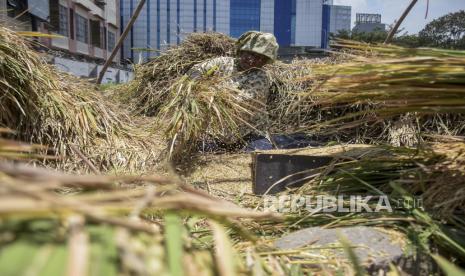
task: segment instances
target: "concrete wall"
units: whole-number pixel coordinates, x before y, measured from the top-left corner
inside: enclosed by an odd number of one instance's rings
[[[52,58],[52,62],[58,70],[72,74],[79,77],[88,78],[96,78],[100,72],[103,66],[92,63],[80,61],[72,60],[67,58],[57,57]],[[104,76],[102,83],[124,83],[130,81],[133,77],[133,72],[112,67],[109,67]]]
[[[81,54],[88,55],[89,55],[89,44],[78,41],[76,41],[76,52]]]
[[[94,56],[98,58],[105,59],[105,52],[104,50],[97,47],[94,47]]]
[[[117,17],[118,13],[117,8],[117,1],[120,1],[118,0],[106,0],[105,11],[104,9],[106,21],[109,23],[115,25],[113,26],[118,26],[118,21],[119,21]]]
[[[64,38],[53,38],[51,41],[51,46],[65,50],[69,50],[69,39],[66,37],[62,37]]]
[[[116,68],[113,68],[109,67],[106,71],[102,80],[102,84],[114,83],[118,83],[119,82],[118,77],[119,79],[119,72],[120,70]],[[103,66],[99,65],[97,67],[96,65],[95,75],[91,76],[96,78],[100,73]]]
[[[134,73],[130,71],[109,67],[104,75],[103,79],[102,80],[102,84],[115,83],[126,83],[130,81],[134,78]],[[96,77],[99,74],[103,66],[98,65],[96,69],[97,74]]]
[[[73,0],[75,3],[83,6],[88,10],[90,10],[92,14],[96,15],[102,18],[105,18],[105,15],[103,10],[96,5],[94,3],[92,0]]]
[[[118,80],[119,78],[119,83],[126,83],[130,81],[134,78],[134,73],[129,71],[121,70],[119,72]]]
[[[80,15],[81,16],[85,18],[89,18],[90,17],[90,13],[88,16],[88,10],[85,8],[79,5],[76,5],[75,8],[75,13]],[[76,26],[75,27],[76,29]]]
[[[58,70],[72,74],[79,77],[89,77],[94,69],[95,65],[90,63],[78,61],[73,60],[59,57],[55,57],[53,60],[53,64],[55,65]]]

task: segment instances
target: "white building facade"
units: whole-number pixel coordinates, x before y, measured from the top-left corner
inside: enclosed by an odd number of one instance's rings
[[[334,6],[330,6],[330,23],[329,30],[330,28],[330,33],[337,34],[338,31],[343,30],[350,31],[351,29],[351,8],[352,7],[348,6],[332,5]]]
[[[163,51],[167,46],[179,44],[189,33],[213,31],[220,32],[235,37],[249,30],[257,30],[273,33],[276,37],[281,47],[300,46],[309,46],[317,48],[327,47],[328,32],[336,32],[339,28],[350,29],[350,7],[332,6],[331,1],[323,0],[146,0],[145,6],[123,45],[122,54],[123,59],[128,59],[137,62],[157,55],[159,51]],[[121,30],[126,25],[134,11],[139,0],[120,0]],[[349,12],[348,17],[340,17],[339,13],[341,9]]]
[[[329,40],[331,34],[337,34],[340,30],[351,31],[351,6],[331,5],[324,5],[323,10],[322,43],[322,48],[327,48]]]
[[[59,37],[38,37],[39,43],[46,49],[48,61],[60,70],[80,77],[95,78],[103,63],[107,60],[115,47],[120,35],[120,13],[119,0],[0,0],[0,23],[16,30],[29,31],[36,31],[48,34],[59,35]],[[103,83],[125,82],[131,77],[132,73],[118,65],[120,57],[118,54],[113,60],[115,67],[110,67],[103,79]]]

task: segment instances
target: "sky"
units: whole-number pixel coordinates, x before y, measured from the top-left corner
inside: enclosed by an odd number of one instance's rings
[[[465,0],[430,0],[430,4],[428,16],[425,20],[427,0],[419,0],[414,8],[405,20],[401,27],[405,29],[408,33],[413,34],[418,33],[427,24],[433,20],[449,13],[461,10],[465,10]],[[382,23],[391,24],[400,17],[400,16],[412,0],[334,0],[334,4],[344,5],[348,5],[352,6],[352,28],[354,25],[356,13],[380,13],[382,16]]]

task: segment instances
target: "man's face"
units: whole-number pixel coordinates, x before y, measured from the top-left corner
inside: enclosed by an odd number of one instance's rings
[[[239,54],[239,65],[241,70],[248,70],[254,68],[260,68],[267,64],[269,60],[269,58],[265,56],[251,52],[245,51],[241,51]]]

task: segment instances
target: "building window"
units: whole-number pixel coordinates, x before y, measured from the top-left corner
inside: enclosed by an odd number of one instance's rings
[[[104,48],[102,47],[101,30],[100,21],[98,20],[90,20],[90,30],[91,44],[96,47],[100,48]]]
[[[7,0],[6,2],[7,6],[6,7],[7,15],[14,18],[15,17],[22,13],[23,13],[23,11],[27,9],[27,4],[25,4],[25,2],[17,0]],[[0,11],[3,12],[5,11]]]
[[[160,50],[161,46],[161,30],[160,26],[161,21],[160,8],[160,0],[157,0],[157,49]]]
[[[207,30],[207,0],[204,0],[203,7],[203,31],[206,32]]]
[[[217,0],[213,0],[213,31],[217,32],[216,31],[217,27]]]
[[[170,44],[171,42],[170,40],[171,36],[170,32],[171,28],[171,24],[170,18],[171,20],[171,16],[170,11],[171,13],[170,6],[170,0],[167,0],[167,8],[166,13],[167,11],[167,18],[166,16],[167,22],[166,21],[167,35],[167,43]]]
[[[231,0],[230,5],[230,32],[232,37],[238,37],[242,34],[248,31],[260,29],[260,12],[261,0]]]
[[[69,10],[70,14],[69,12],[70,29],[70,38],[74,40],[75,38],[75,26],[74,22],[75,23],[74,19],[75,15],[74,10],[70,8]]]
[[[194,23],[193,31],[196,32],[197,32],[197,0],[194,0],[194,5],[193,3],[194,7],[193,6],[194,10],[194,15],[193,22],[194,20],[193,25]]]
[[[115,47],[116,41],[116,37],[115,33],[114,33],[110,31],[108,31],[108,51],[111,52],[112,52]]]
[[[76,13],[76,40],[77,40],[84,43],[88,43],[88,19]]]
[[[69,22],[68,18],[69,18],[68,8],[64,6],[60,5],[59,6],[59,24],[58,33],[64,36],[68,36],[69,34],[68,30]]]
[[[296,0],[290,0],[292,1],[291,6],[291,45],[295,45],[296,41],[296,21],[297,5]]]

